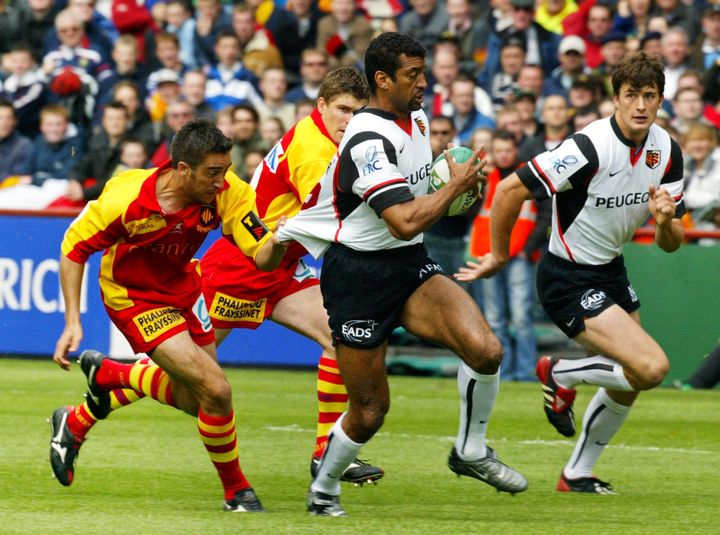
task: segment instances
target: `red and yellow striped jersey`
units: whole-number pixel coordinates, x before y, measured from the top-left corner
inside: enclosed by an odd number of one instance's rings
[[[192,305],[197,299],[201,290],[199,266],[193,257],[210,231],[222,225],[222,234],[247,255],[254,258],[261,246],[272,236],[255,214],[255,195],[252,189],[231,171],[226,172],[224,186],[212,205],[192,204],[175,213],[165,213],[158,204],[156,189],[158,175],[171,167],[169,161],[160,167],[147,170],[130,170],[110,180],[98,199],[89,203],[67,230],[61,248],[63,254],[76,263],[85,263],[90,255],[105,249],[100,268],[100,284],[105,304],[116,311],[133,306],[136,299],[181,308]]]
[[[295,124],[270,151],[262,162],[260,171],[254,176],[251,184],[256,191],[258,214],[269,229],[274,227],[281,215],[292,217],[304,207],[313,205],[316,200],[320,180],[337,150],[337,146],[331,138],[326,128],[319,111],[316,107],[312,113]],[[286,254],[284,263],[297,260],[305,254],[305,249],[294,242]]]

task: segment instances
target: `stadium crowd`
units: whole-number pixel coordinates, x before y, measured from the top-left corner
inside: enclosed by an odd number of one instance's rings
[[[687,226],[708,229],[720,227],[720,150],[717,146],[720,123],[720,3],[677,0],[489,0],[250,0],[234,3],[217,0],[0,0],[0,208],[36,209],[78,207],[98,197],[108,179],[125,169],[160,165],[167,160],[173,135],[192,117],[210,118],[233,143],[231,154],[234,171],[248,182],[265,155],[294,123],[311,112],[322,80],[330,70],[342,66],[359,66],[373,36],[394,30],[411,35],[428,49],[429,82],[424,101],[435,156],[449,142],[473,147],[484,146],[496,181],[511,174],[519,164],[550,148],[594,119],[614,113],[610,84],[611,69],[630,51],[641,50],[660,57],[665,67],[665,99],[658,121],[682,147],[685,159]],[[442,219],[428,234],[428,248],[450,274],[457,271],[468,240],[477,255],[487,248],[487,204],[478,203],[475,210],[465,216]],[[543,249],[547,231],[549,206],[533,206],[523,244],[515,253],[526,272]],[[513,300],[490,282],[475,286],[477,301]],[[485,307],[495,330],[505,329],[507,319]],[[528,368],[502,371],[507,378],[528,379],[533,370]],[[514,310],[514,321],[531,316],[530,310]]]

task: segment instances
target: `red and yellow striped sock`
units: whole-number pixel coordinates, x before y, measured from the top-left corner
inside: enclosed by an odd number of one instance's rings
[[[222,483],[226,500],[232,499],[237,492],[250,486],[240,467],[234,414],[232,410],[227,416],[211,416],[198,409],[198,430],[202,441],[217,471]]]
[[[90,410],[86,401],[79,405],[75,406],[69,413],[67,421],[67,425],[77,440],[84,441],[87,433],[94,425],[98,421]]]
[[[313,456],[317,459],[321,457],[327,445],[327,437],[334,423],[346,409],[348,396],[335,359],[328,357],[324,352],[318,364],[317,387],[318,409],[318,420],[316,434],[316,444]]]
[[[104,388],[113,390],[130,388],[138,393],[148,396],[164,404],[174,406],[171,390],[171,384],[170,377],[158,366],[154,364],[124,364],[106,358],[97,373],[96,378],[98,385]],[[126,392],[123,401],[117,400],[118,406],[125,405],[124,401],[132,402]],[[120,398],[123,396],[115,396]]]

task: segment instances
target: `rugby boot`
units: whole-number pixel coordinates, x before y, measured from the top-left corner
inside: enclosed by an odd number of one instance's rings
[[[562,435],[568,437],[574,436],[576,432],[576,428],[574,418],[573,405],[576,395],[576,389],[572,388],[565,388],[560,386],[555,382],[552,372],[558,361],[555,357],[543,356],[538,359],[536,367],[536,373],[541,383],[544,397],[544,411],[548,420],[556,429]]]
[[[487,446],[487,456],[476,460],[463,460],[459,457],[455,448],[453,447],[448,459],[448,468],[460,477],[462,475],[480,480],[496,488],[498,492],[506,492],[514,494],[527,490],[528,484],[527,479],[522,474],[506,465],[500,461],[495,450]]]
[[[67,420],[74,407],[60,407],[53,412],[50,418],[51,432],[50,453],[49,458],[53,473],[57,480],[64,486],[70,486],[74,479],[75,464],[83,441],[76,438],[67,425]]]
[[[357,486],[363,485],[364,483],[373,484],[384,476],[384,472],[382,468],[374,466],[362,460],[355,458],[345,470],[341,476],[340,481],[349,482]],[[321,461],[313,457],[311,460],[310,471],[313,478],[317,476],[317,470]]]

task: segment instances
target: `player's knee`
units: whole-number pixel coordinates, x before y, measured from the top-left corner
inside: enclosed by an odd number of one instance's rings
[[[373,433],[382,427],[386,415],[389,409],[389,402],[384,402],[380,403],[376,403],[365,406],[362,410],[361,415],[362,426],[368,431]]]
[[[665,378],[669,370],[669,362],[666,356],[663,353],[662,355],[653,359],[644,365],[636,376],[635,386],[637,390],[648,390],[660,385]]]
[[[502,345],[496,336],[491,334],[485,337],[479,336],[475,337],[471,344],[466,345],[469,350],[467,356],[466,363],[474,370],[480,373],[490,375],[496,373],[503,358],[504,352]]]
[[[231,387],[227,379],[223,376],[208,382],[205,386],[204,391],[206,400],[206,403],[217,407],[223,407],[230,404],[232,395],[231,391]]]

